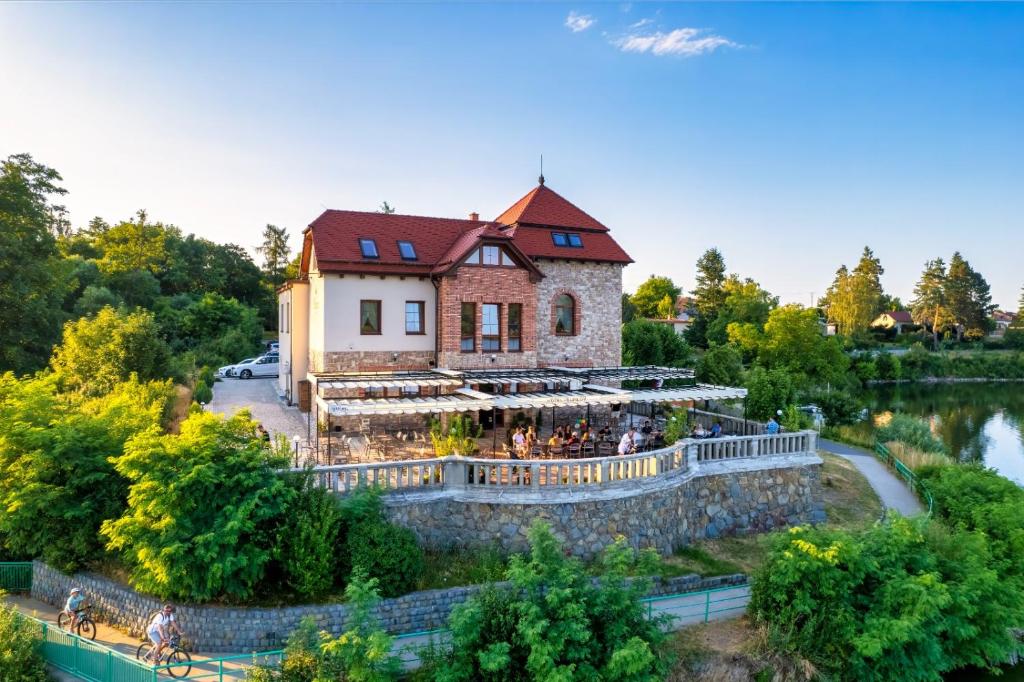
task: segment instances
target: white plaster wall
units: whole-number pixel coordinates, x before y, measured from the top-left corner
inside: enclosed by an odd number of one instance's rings
[[[278,338],[281,363],[277,381],[279,392],[287,395],[289,390],[289,369],[294,364],[292,360],[293,356],[292,351],[294,346],[292,338],[293,329],[289,324],[284,311],[294,307],[292,292],[292,287],[278,293]]]
[[[323,288],[323,348],[324,352],[395,351],[433,351],[435,346],[436,294],[433,284],[427,279],[392,276],[384,277],[367,275],[363,277],[349,274],[344,276],[324,275],[321,281]],[[381,335],[363,335],[359,333],[360,300],[381,300]],[[405,331],[405,301],[424,301],[425,334],[408,336]]]

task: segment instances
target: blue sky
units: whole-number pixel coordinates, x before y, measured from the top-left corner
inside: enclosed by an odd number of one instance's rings
[[[692,288],[694,260],[708,247],[719,246],[731,270],[754,278],[787,301],[808,302],[826,288],[840,262],[852,265],[866,243],[882,258],[887,289],[907,299],[925,260],[960,250],[992,283],[995,302],[1015,310],[1024,275],[1024,5],[1018,4],[441,4],[7,4],[0,7],[0,156],[25,150],[64,174],[73,221],[83,225],[93,214],[117,221],[144,207],[151,216],[213,239],[254,247],[265,222],[285,225],[295,237],[324,207],[373,210],[385,199],[404,213],[495,216],[534,185],[542,152],[548,184],[605,223],[637,262],[626,270],[627,290],[657,272]]]

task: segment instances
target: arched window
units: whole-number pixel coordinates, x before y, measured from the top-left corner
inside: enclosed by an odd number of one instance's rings
[[[561,294],[555,300],[555,331],[556,335],[563,335],[570,336],[575,335],[575,302],[572,296],[565,294]]]

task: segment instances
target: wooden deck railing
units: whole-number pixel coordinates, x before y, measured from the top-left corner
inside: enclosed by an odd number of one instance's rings
[[[623,482],[654,479],[676,472],[686,471],[704,462],[810,453],[816,451],[816,433],[812,431],[771,435],[739,436],[697,440],[686,439],[660,450],[632,455],[578,459],[544,460],[523,460],[447,457],[430,460],[415,460],[313,467],[311,471],[319,486],[344,494],[358,487],[377,486],[387,491],[424,492],[435,490],[509,490],[596,489]]]

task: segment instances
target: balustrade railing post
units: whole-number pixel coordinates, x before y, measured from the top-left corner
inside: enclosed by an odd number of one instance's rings
[[[600,463],[600,474],[601,482],[607,482],[610,480],[609,475],[610,464],[608,459],[602,459]]]
[[[536,462],[530,462],[530,487],[533,489],[539,489],[540,485],[540,465]]]

